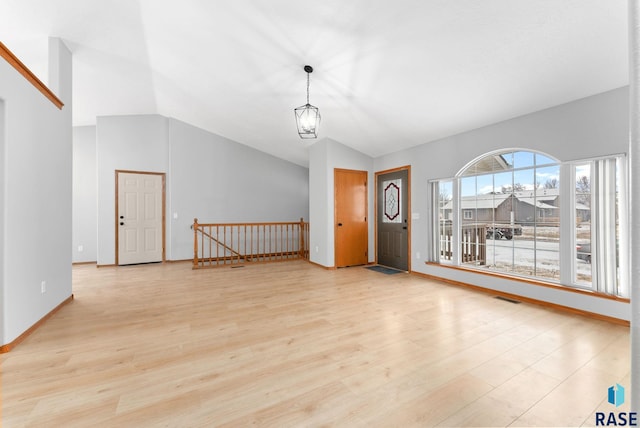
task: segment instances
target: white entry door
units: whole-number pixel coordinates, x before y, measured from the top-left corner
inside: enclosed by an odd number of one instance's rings
[[[131,173],[117,171],[118,200],[117,219],[118,264],[123,265],[163,261],[163,235],[164,223],[163,210],[164,174]]]

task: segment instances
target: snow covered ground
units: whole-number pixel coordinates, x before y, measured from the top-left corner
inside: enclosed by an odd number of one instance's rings
[[[535,241],[530,239],[498,240],[487,239],[487,267],[494,267],[500,270],[526,275],[534,275],[552,279],[559,279],[559,243],[550,241]],[[576,267],[578,278],[585,280],[590,280],[591,274],[591,265],[580,259],[576,259]]]

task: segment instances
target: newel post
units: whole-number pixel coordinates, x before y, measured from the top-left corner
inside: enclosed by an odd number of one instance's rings
[[[194,252],[193,267],[195,270],[198,266],[198,239],[197,235],[198,225],[198,219],[194,218],[193,228],[194,234]]]

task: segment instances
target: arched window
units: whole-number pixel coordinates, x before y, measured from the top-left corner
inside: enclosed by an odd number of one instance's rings
[[[624,158],[620,156],[576,162],[562,163],[548,155],[532,151],[511,149],[486,154],[470,162],[452,179],[434,181],[432,186],[434,211],[432,261],[516,276],[532,277],[539,280],[581,287],[616,295],[627,295],[620,263],[619,241],[624,239],[621,232],[625,224],[620,206],[624,201],[620,175],[623,171]]]

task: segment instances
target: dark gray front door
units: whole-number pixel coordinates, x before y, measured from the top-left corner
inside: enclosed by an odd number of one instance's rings
[[[404,169],[377,175],[377,254],[378,264],[406,271],[408,270],[408,221],[409,217],[408,208],[408,169]]]

